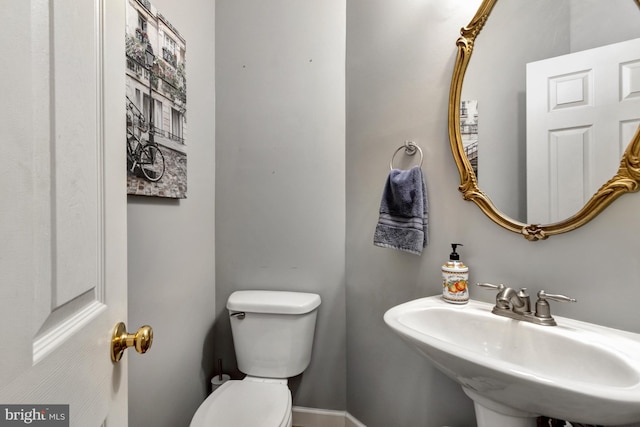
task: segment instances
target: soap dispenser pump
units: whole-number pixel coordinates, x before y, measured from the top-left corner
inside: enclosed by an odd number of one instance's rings
[[[460,257],[456,250],[458,246],[464,246],[459,243],[451,243],[452,251],[449,257],[449,261],[442,265],[443,291],[442,298],[449,303],[464,304],[469,301],[468,280],[468,268],[460,259]]]

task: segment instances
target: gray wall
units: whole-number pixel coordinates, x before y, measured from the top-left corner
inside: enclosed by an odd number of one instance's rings
[[[441,292],[440,266],[447,258],[450,242],[462,242],[461,256],[470,267],[470,282],[487,281],[563,293],[579,299],[577,304],[555,304],[552,308],[556,314],[640,333],[640,318],[634,302],[639,300],[640,242],[635,235],[636,216],[640,206],[640,194],[625,195],[593,221],[576,231],[533,243],[494,224],[472,203],[463,201],[458,190],[459,178],[450,152],[447,131],[448,94],[459,29],[468,23],[480,1],[456,0],[436,2],[395,2],[380,0],[348,0],[347,67],[347,337],[348,411],[369,427],[450,425],[460,427],[474,425],[472,404],[452,382],[444,377],[391,332],[382,321],[383,312],[400,302]],[[431,243],[421,257],[376,247],[371,244],[382,188],[392,153],[406,139],[414,139],[425,152],[424,167],[430,202]],[[494,293],[473,288],[470,297],[490,302]]]
[[[225,368],[236,368],[225,303],[229,295],[237,289],[266,289],[316,292],[321,295],[322,303],[319,311],[311,365],[301,376],[291,381],[294,405],[340,410],[346,408],[345,301],[345,35],[345,4],[343,0],[316,1],[312,0],[217,0],[216,5],[216,159],[216,285],[217,315],[214,354],[223,359]]]
[[[478,5],[465,6],[468,0],[440,2],[394,2],[382,0],[350,0],[347,4],[348,29],[347,37],[347,321],[348,411],[369,427],[411,426],[474,425],[473,406],[459,388],[394,335],[384,323],[382,317],[385,311],[398,303],[441,292],[440,265],[448,258],[449,242],[460,241],[466,245],[461,250],[463,261],[482,240],[468,237],[460,217],[463,210],[483,221],[473,207],[464,204],[457,192],[457,173],[449,149],[447,133],[447,111],[450,76],[456,52],[455,43],[460,27],[468,22]],[[408,139],[415,141],[424,151],[424,165],[430,208],[430,244],[420,257],[373,246],[372,241],[383,185],[389,170],[389,160],[395,149]]]
[[[571,52],[575,52],[640,37],[640,28],[638,28],[637,21],[640,17],[640,9],[637,2],[624,0],[571,0]]]
[[[147,354],[139,355],[132,351],[128,352],[129,364],[129,427],[175,427],[188,425],[195,411],[206,395],[208,381],[216,364],[212,355],[211,330],[214,319],[215,300],[214,194],[215,128],[214,53],[213,36],[214,2],[195,0],[176,2],[169,0],[152,0],[154,4],[181,33],[187,41],[188,118],[188,198],[180,201],[130,196],[128,204],[129,296],[129,312],[127,325],[130,331],[148,323],[154,328],[154,344]]]

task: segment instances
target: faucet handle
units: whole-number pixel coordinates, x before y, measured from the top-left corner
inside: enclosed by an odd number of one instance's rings
[[[499,284],[497,285],[489,283],[476,283],[476,286],[492,289],[500,291],[504,289],[506,287],[502,284]]]
[[[577,300],[563,295],[555,294],[549,294],[544,291],[545,290],[540,290],[537,294],[538,298],[542,300],[548,299],[551,300],[562,302],[577,302]]]
[[[578,300],[563,295],[553,294],[547,294],[544,290],[540,290],[537,294],[538,298],[535,308],[535,317],[541,320],[546,319],[550,325],[555,325],[553,318],[550,313],[550,307],[547,299],[562,302],[575,302]]]

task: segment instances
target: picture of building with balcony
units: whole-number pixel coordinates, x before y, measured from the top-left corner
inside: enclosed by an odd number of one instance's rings
[[[462,100],[460,108],[460,128],[463,147],[466,155],[472,167],[477,179],[478,175],[478,100]]]
[[[128,0],[126,16],[126,61],[127,153],[128,163],[127,194],[177,198],[186,198],[187,184],[186,115],[187,111],[186,82],[186,42],[177,29],[147,0]]]

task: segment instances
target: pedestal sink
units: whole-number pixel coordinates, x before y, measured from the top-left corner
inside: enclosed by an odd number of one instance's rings
[[[474,402],[478,427],[536,427],[536,417],[541,415],[588,424],[613,425],[640,422],[640,335],[632,333],[556,316],[557,326],[542,326],[498,316],[491,313],[493,305],[473,300],[465,305],[451,305],[435,295],[394,306],[384,314],[384,320],[391,329],[415,348],[440,370],[460,384],[465,392]]]

